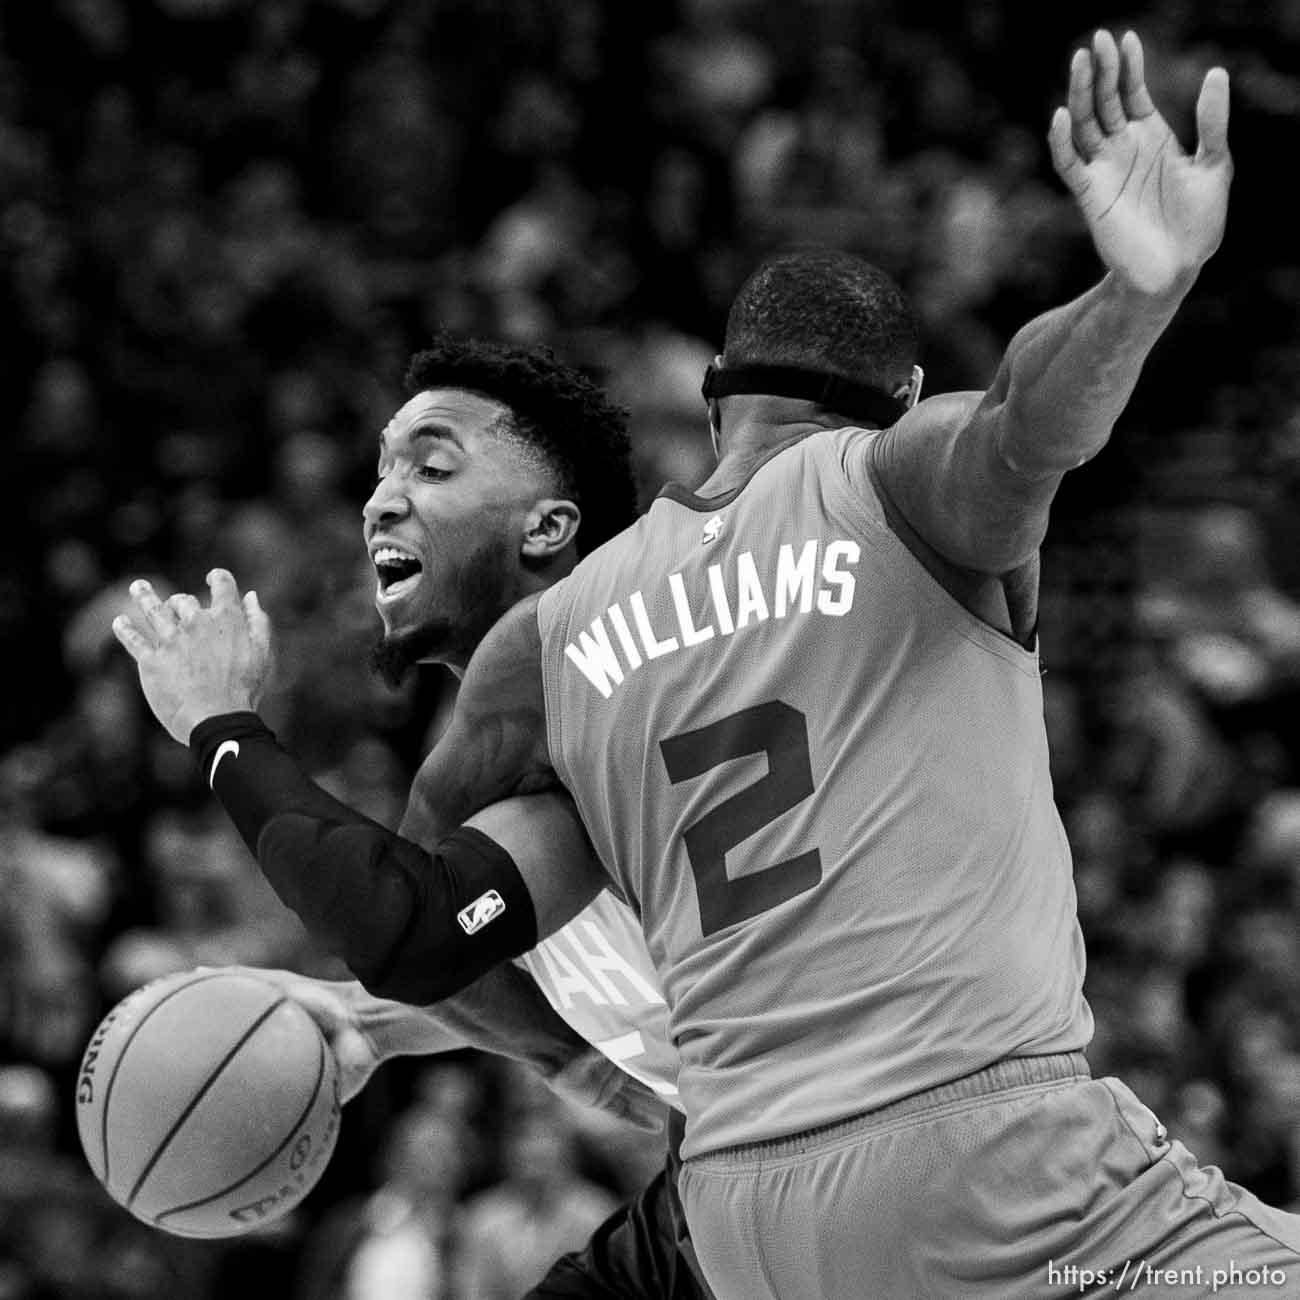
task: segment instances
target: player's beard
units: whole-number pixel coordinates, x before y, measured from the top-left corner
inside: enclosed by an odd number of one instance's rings
[[[468,659],[483,636],[513,602],[508,595],[510,587],[510,549],[502,539],[491,539],[470,554],[448,580],[446,595],[423,622],[411,629],[393,634],[382,633],[371,652],[371,668],[391,687],[399,687],[416,664],[429,661],[460,663]]]

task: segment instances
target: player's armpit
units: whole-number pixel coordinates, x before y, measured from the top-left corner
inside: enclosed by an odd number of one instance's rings
[[[515,794],[530,793],[559,786],[549,757],[541,663],[541,644],[536,615],[537,597],[529,597],[512,608],[488,633],[469,662],[447,730],[420,768],[412,787],[400,833],[426,845],[479,809]]]

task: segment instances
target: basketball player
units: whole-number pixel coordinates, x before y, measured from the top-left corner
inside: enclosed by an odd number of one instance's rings
[[[539,597],[522,600],[487,634],[467,670],[450,728],[419,776],[403,829],[476,824],[487,841],[472,864],[457,831],[440,841],[404,945],[402,989],[433,988],[491,952],[501,958],[561,923],[609,878],[638,910],[669,1006],[687,1122],[681,1190],[705,1274],[720,1297],[1063,1296],[1098,1286],[1240,1296],[1300,1279],[1300,1224],[1196,1163],[1119,1081],[1090,1079],[1082,1052],[1091,1032],[1067,846],[1051,798],[1035,642],[1037,551],[1060,478],[1103,447],[1149,352],[1222,237],[1230,175],[1226,74],[1210,71],[1197,101],[1198,153],[1186,156],[1148,96],[1138,39],[1101,33],[1072,62],[1068,105],[1052,119],[1052,158],[1077,200],[1108,273],[1096,288],[1017,334],[989,391],[916,401],[912,323],[900,295],[878,272],[832,255],[797,255],[762,266],[733,304],[721,364],[705,383],[720,465],[697,493],[668,489],[644,518]],[[285,813],[268,818],[258,849],[266,871],[370,875],[398,851],[376,839]],[[538,853],[542,832],[563,842],[563,805],[505,797],[548,788],[558,777],[573,794],[604,871],[577,852]],[[471,957],[446,919],[467,895],[479,940]]]
[[[395,414],[380,438],[380,482],[364,514],[387,633],[376,651],[377,667],[396,680],[418,661],[444,662],[459,674],[482,632],[522,595],[543,589],[634,517],[634,488],[627,459],[625,416],[579,374],[544,353],[444,339],[413,359],[407,378],[413,397]],[[323,1026],[340,1061],[344,1100],[356,1094],[382,1059],[474,1047],[531,1065],[563,1092],[645,1126],[659,1127],[669,1106],[670,1151],[664,1172],[600,1228],[586,1250],[560,1260],[530,1296],[622,1300],[706,1300],[710,1292],[697,1277],[674,1180],[680,1134],[676,1054],[669,1041],[665,1004],[636,917],[606,890],[539,945],[434,1006],[414,1007],[374,998],[358,986],[269,971]],[[136,584],[133,616],[114,628],[135,655],[143,641],[168,638],[171,702],[163,708],[224,712],[251,704],[257,693],[227,697],[231,683],[219,628],[196,616],[197,600],[180,593],[163,606],[147,584]],[[320,897],[330,882],[317,879],[285,894],[314,930],[319,907],[340,902],[346,916],[371,918],[364,940],[344,950],[357,969],[379,979],[410,906],[403,895]],[[279,799],[329,819],[353,815],[307,779],[288,754],[270,744],[270,769],[260,769],[258,803],[275,807]],[[211,764],[220,796],[234,767],[256,760],[257,737],[244,736],[215,745]],[[237,803],[229,811],[256,854],[259,808]],[[213,574],[214,604],[240,609],[228,574]],[[396,902],[399,914],[390,933],[384,926]],[[569,833],[579,853],[589,854],[585,841]]]
[[[1181,1295],[1257,1294],[1261,1283],[1300,1291],[1300,1223],[1200,1166],[1119,1080],[1091,1080],[1082,1052],[1091,1034],[1068,848],[1052,799],[1035,642],[1038,549],[1060,478],[1101,450],[1153,346],[1223,235],[1230,181],[1227,74],[1213,69],[1199,91],[1196,155],[1185,155],[1147,93],[1139,39],[1099,33],[1072,62],[1068,102],[1051,123],[1053,163],[1075,197],[1108,273],[1095,289],[1019,332],[987,393],[946,395],[917,405],[910,314],[888,281],[835,255],[793,255],[762,266],[733,304],[720,365],[706,382],[720,465],[696,493],[669,488],[638,523],[491,631],[467,673],[452,731],[416,785],[446,818],[555,772],[572,793],[602,863],[637,908],[668,999],[688,1122],[679,1187],[706,1275],[721,1297],[1036,1296],[1131,1284]]]

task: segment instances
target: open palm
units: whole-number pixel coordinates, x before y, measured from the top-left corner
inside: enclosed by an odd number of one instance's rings
[[[1161,295],[1185,287],[1222,241],[1232,169],[1227,140],[1229,93],[1227,73],[1219,67],[1208,71],[1195,107],[1199,146],[1194,156],[1185,152],[1153,102],[1145,84],[1141,42],[1129,31],[1118,47],[1109,32],[1097,32],[1090,50],[1077,50],[1071,64],[1068,106],[1056,110],[1049,135],[1055,169],[1074,194],[1104,263],[1142,292]]]

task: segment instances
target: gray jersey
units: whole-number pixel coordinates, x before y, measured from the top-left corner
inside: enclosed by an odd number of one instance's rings
[[[708,501],[669,487],[637,524],[587,558],[571,576],[544,594],[538,607],[550,751],[606,867],[639,914],[669,1007],[688,1124],[685,1155],[783,1136],[845,1118],[972,1072],[1008,1055],[1076,1051],[1090,1039],[1092,1020],[1081,991],[1084,963],[1067,842],[1052,797],[1037,656],[978,619],[939,585],[890,529],[866,468],[872,434],[847,428],[795,440],[767,459],[739,490]]]

